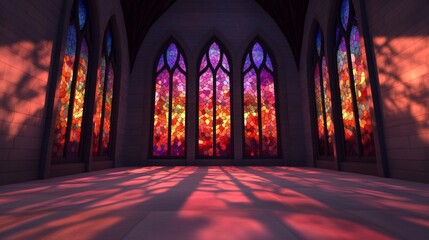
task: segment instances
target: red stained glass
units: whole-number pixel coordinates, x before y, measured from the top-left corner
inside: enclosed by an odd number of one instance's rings
[[[100,156],[104,157],[109,156],[109,152],[111,129],[112,114],[113,100],[115,76],[113,56],[113,42],[111,30],[108,28],[104,41],[102,57],[98,72],[98,77],[96,85],[95,108],[93,119],[93,146],[92,148],[93,156]]]
[[[231,143],[231,120],[230,87],[230,78],[227,72],[219,68],[216,77],[216,156],[228,156],[232,154]]]
[[[262,69],[260,76],[261,105],[261,116],[262,138],[262,155],[267,156],[275,156],[278,154],[277,143],[277,138],[276,109],[275,104],[276,100],[275,91],[274,78],[272,74],[264,69]]]
[[[100,133],[101,129],[102,119],[103,98],[104,92],[105,79],[106,63],[106,59],[104,56],[101,61],[101,63],[98,70],[98,75],[97,79],[95,107],[93,119],[93,144],[92,149],[93,155],[98,155],[99,145]]]
[[[108,73],[107,80],[105,99],[104,112],[103,126],[102,137],[102,156],[108,156],[109,144],[110,141],[111,123],[112,108],[113,92],[114,79],[115,73],[113,67],[110,65],[107,72]]]
[[[198,138],[198,155],[206,157],[223,157],[232,155],[231,138],[231,113],[230,90],[230,79],[229,72],[230,66],[227,58],[225,54],[215,41],[210,46],[208,50],[203,56],[199,67],[205,72],[200,73],[199,82],[199,115]],[[207,59],[211,60],[208,68],[206,69],[207,63]]]
[[[353,74],[355,86],[357,109],[359,117],[359,123],[363,153],[366,156],[370,156],[375,154],[375,151],[372,126],[371,122],[370,103],[370,87],[369,82],[367,77],[368,75],[367,71],[366,62],[364,58],[365,54],[365,49],[362,47],[361,42],[362,41],[357,27],[353,26],[351,29],[350,38],[350,48],[353,70]]]
[[[160,73],[156,79],[155,94],[154,118],[153,141],[153,156],[167,156],[168,152],[168,142],[169,128],[168,130],[169,122],[169,100],[170,76],[169,71],[165,70]]]
[[[186,128],[186,62],[182,54],[175,43],[171,43],[161,56],[157,66],[157,71],[162,70],[157,75],[155,82],[155,95],[153,131],[153,137],[152,156],[159,157],[181,157],[185,156],[186,144],[185,138]],[[168,69],[164,67],[166,65]]]
[[[315,96],[316,116],[317,120],[318,138],[319,155],[323,155],[327,154],[326,149],[326,145],[325,136],[326,138],[325,129],[325,122],[324,118],[323,109],[322,90],[320,80],[321,80],[320,75],[320,69],[318,64],[317,64],[314,71],[314,78]]]
[[[68,121],[68,116],[70,103],[71,91],[71,87],[73,76],[73,70],[75,63],[75,58],[77,43],[77,35],[76,28],[72,25],[70,25],[68,31],[66,42],[66,46],[63,63],[61,77],[59,85],[58,96],[59,101],[58,102],[57,110],[54,129],[54,141],[53,146],[52,153],[54,157],[61,157],[64,155],[64,151]]]
[[[85,39],[84,39],[81,46],[81,50],[80,54],[79,65],[77,73],[76,82],[73,110],[72,115],[72,119],[70,135],[69,148],[69,154],[72,156],[78,156],[80,144],[82,128],[82,124],[84,107],[85,94],[86,86],[86,81],[88,70],[88,63],[89,51],[88,46]]]
[[[330,81],[327,64],[326,63],[326,59],[324,56],[322,59],[322,71],[323,81],[324,99],[324,103],[326,118],[326,127],[328,135],[328,143],[329,151],[330,155],[332,155],[334,151],[334,133],[335,133],[333,120],[332,109],[332,104],[330,86]]]
[[[199,135],[198,142],[199,150],[199,155],[204,156],[213,156],[214,152],[213,145],[214,136],[213,121],[214,118],[213,113],[214,104],[213,106],[213,75],[210,69],[203,73],[200,78],[199,89]]]
[[[186,103],[186,76],[182,72],[177,69],[173,75],[172,103],[171,118],[171,145],[170,156],[183,156],[185,152],[185,137]]]
[[[358,155],[358,146],[356,140],[356,126],[355,122],[353,102],[348,62],[347,58],[348,52],[346,47],[346,43],[344,38],[342,38],[339,47],[337,51],[337,60],[338,68],[339,84],[341,100],[342,114],[343,123],[344,129],[345,150],[347,155]]]
[[[256,156],[260,155],[259,131],[258,100],[258,83],[256,74],[255,70],[251,69],[244,77],[244,114],[244,135],[245,143],[244,150],[246,156]]]

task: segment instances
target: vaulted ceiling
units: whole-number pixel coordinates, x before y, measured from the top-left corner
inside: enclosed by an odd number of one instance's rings
[[[131,66],[133,66],[139,49],[142,42],[148,31],[152,25],[176,0],[121,0],[124,15],[128,38],[130,59]],[[255,0],[275,21],[289,42],[297,65],[298,66],[303,35],[303,29],[308,2],[308,0]]]

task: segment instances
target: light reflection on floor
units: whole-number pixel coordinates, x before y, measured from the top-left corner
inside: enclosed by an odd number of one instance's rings
[[[143,168],[121,168],[39,181],[4,186],[0,186],[0,239],[265,239],[423,239],[429,235],[429,185],[348,173],[306,168],[268,167],[147,167]]]

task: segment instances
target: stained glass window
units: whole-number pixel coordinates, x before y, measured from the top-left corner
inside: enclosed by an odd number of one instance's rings
[[[314,66],[314,73],[313,77],[316,115],[318,142],[318,148],[319,156],[333,156],[334,150],[334,128],[332,110],[330,81],[323,45],[323,35],[321,30],[318,26],[315,39]]]
[[[276,88],[275,69],[271,57],[266,48],[260,41],[255,41],[248,50],[245,55],[243,67],[243,91],[244,125],[244,157],[274,157],[278,156],[278,139],[276,97]]]
[[[109,154],[110,139],[113,98],[113,90],[115,79],[115,62],[113,45],[112,32],[110,26],[106,29],[102,51],[102,56],[100,65],[98,69],[95,98],[95,107],[93,119],[93,141],[92,150],[93,156],[107,157]]]
[[[55,158],[77,158],[80,154],[80,146],[82,134],[82,125],[84,116],[85,98],[89,58],[89,47],[87,37],[89,33],[88,12],[86,0],[76,0],[73,4],[70,16],[65,45],[64,55],[61,76],[57,91],[57,106],[55,112],[54,135],[52,150],[52,156]]]
[[[185,157],[185,147],[186,141],[185,137],[186,117],[186,87],[187,77],[186,60],[182,50],[175,41],[171,41],[160,55],[157,62],[155,76],[155,90],[153,128],[152,157]]]
[[[199,72],[198,119],[198,155],[204,157],[226,157],[232,155],[231,128],[231,112],[230,81],[231,77],[230,72],[230,60],[225,51],[217,41],[213,41],[201,57]]]
[[[375,156],[375,151],[370,106],[372,100],[367,68],[366,56],[364,44],[364,40],[358,29],[357,20],[352,3],[348,0],[342,0],[336,32],[337,37],[336,48],[337,66],[338,72],[342,114],[342,120],[345,150],[346,156]]]

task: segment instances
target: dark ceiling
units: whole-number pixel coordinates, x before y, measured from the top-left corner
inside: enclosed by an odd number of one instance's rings
[[[176,0],[121,0],[124,15],[128,38],[131,68],[133,67],[136,56],[142,42],[145,36],[152,25]],[[289,42],[297,65],[298,66],[303,35],[303,29],[308,2],[308,0],[255,0],[275,21]]]

